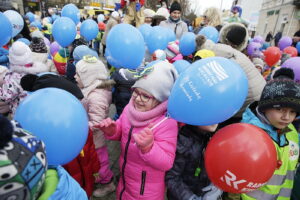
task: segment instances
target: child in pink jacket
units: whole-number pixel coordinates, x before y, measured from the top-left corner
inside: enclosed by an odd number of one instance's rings
[[[93,138],[96,150],[100,164],[99,177],[96,178],[96,182],[101,184],[104,186],[100,189],[96,189],[92,194],[96,197],[103,197],[112,192],[116,190],[113,181],[113,174],[110,168],[109,163],[109,157],[104,135],[99,129],[95,128],[95,125],[99,124],[102,120],[108,117],[109,107],[111,103],[112,97],[111,89],[114,81],[108,79],[108,71],[104,64],[99,60],[95,57],[91,56],[84,56],[76,65],[76,73],[75,78],[79,87],[81,88],[84,98],[82,101],[87,111],[89,119],[89,126],[93,132]]]
[[[125,108],[119,119],[115,122],[110,119],[103,120],[98,126],[105,134],[109,139],[121,141],[121,153],[119,163],[121,176],[119,182],[117,192],[117,199],[128,200],[164,200],[165,185],[164,178],[166,172],[172,167],[175,156],[178,129],[176,121],[166,116],[167,108],[167,100],[173,85],[177,77],[177,72],[173,65],[165,61],[161,61],[145,69],[148,73],[138,80],[133,86],[133,93],[129,103]]]

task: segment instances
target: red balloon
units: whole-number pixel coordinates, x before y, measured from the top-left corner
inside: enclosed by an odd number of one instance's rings
[[[233,193],[243,193],[252,191],[257,189],[266,183],[272,176],[277,166],[277,155],[275,147],[272,140],[268,134],[261,129],[253,125],[244,123],[239,123],[235,124],[232,124],[221,129],[212,137],[207,147],[205,154],[205,166],[209,177],[212,182],[222,190]]]
[[[298,54],[298,52],[296,48],[291,46],[287,47],[283,50],[283,52],[291,55],[291,57],[296,57]]]
[[[273,66],[279,61],[281,57],[281,53],[279,48],[277,47],[269,47],[264,51],[265,61],[266,62],[268,66],[272,67]]]

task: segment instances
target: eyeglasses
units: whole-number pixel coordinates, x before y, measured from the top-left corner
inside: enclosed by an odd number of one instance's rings
[[[144,93],[137,91],[139,90],[134,89],[132,95],[132,96],[135,100],[139,95],[141,101],[144,103],[147,103],[150,99],[154,99],[154,97],[152,96],[150,96]]]

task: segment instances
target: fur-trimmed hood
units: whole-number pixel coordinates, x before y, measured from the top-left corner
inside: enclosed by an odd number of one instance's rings
[[[47,72],[49,71],[49,67],[47,67],[44,63],[40,62],[33,62],[32,66],[30,67],[21,66],[17,65],[10,65],[10,71],[19,73],[32,74],[38,74],[43,72]]]
[[[220,31],[220,35],[219,37],[220,41],[218,42],[229,45],[235,49],[237,49],[239,51],[243,51],[247,46],[249,38],[248,30],[247,29],[243,24],[239,23],[229,23],[222,27],[222,29]],[[229,31],[235,27],[241,27],[246,29],[246,35],[242,43],[239,45],[232,44],[226,37]]]

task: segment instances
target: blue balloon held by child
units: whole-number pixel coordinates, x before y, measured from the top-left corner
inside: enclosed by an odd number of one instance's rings
[[[71,44],[74,40],[76,36],[76,27],[73,21],[70,19],[66,17],[61,17],[54,22],[53,27],[53,36],[56,41],[63,47],[66,47]]]
[[[187,56],[193,53],[196,49],[196,47],[195,34],[190,32],[188,32],[184,34],[181,38],[179,42],[179,49],[182,55]]]
[[[13,33],[13,29],[12,25],[7,17],[1,12],[0,13],[0,27],[2,27],[2,30],[0,32],[0,45],[1,47],[6,44],[8,43],[11,38]]]
[[[74,159],[80,152],[85,144],[88,133],[88,118],[85,110],[80,101],[73,95],[63,90],[55,88],[46,88],[35,91],[25,98],[18,107],[14,118],[19,122],[24,129],[29,131],[40,139],[42,139],[46,146],[47,156],[50,165],[62,165],[67,163]]]
[[[32,12],[28,12],[27,14],[26,12],[26,17],[29,19],[30,23],[34,21],[35,19],[35,17],[33,13]]]
[[[197,61],[190,66],[182,73],[176,81],[170,95],[168,103],[168,111],[171,117],[181,122],[193,125],[210,125],[222,122],[233,116],[242,106],[246,98],[248,91],[248,81],[244,72],[240,66],[234,62],[228,59],[220,57],[212,57]]]
[[[107,37],[107,49],[110,53],[111,58],[121,65],[123,67],[131,69],[136,69],[142,62],[144,58],[145,52],[145,44],[144,39],[140,31],[131,25],[127,24],[118,24],[111,29]],[[120,34],[125,33],[127,34]]]
[[[81,25],[80,29],[80,33],[84,38],[84,39],[88,41],[92,40],[97,37],[98,32],[99,32],[97,23],[93,20],[92,19],[88,19],[84,21]]]
[[[177,60],[179,61],[175,61],[173,64],[175,67],[179,75],[180,74],[183,72],[191,65],[188,61],[184,60]]]
[[[198,34],[198,35],[202,35],[206,37],[206,38],[211,40],[215,43],[217,43],[219,40],[219,34],[218,30],[215,27],[209,26],[202,28]]]
[[[73,4],[69,4],[65,5],[62,9],[61,14],[62,17],[67,17],[71,19],[72,19],[75,24],[79,24],[78,23],[80,20],[80,12],[78,8]]]

